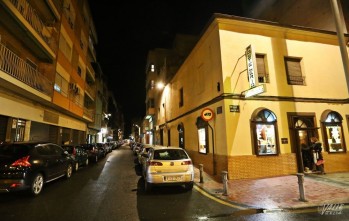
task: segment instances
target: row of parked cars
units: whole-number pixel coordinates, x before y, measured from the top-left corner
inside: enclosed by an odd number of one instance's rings
[[[144,187],[146,191],[150,191],[155,186],[179,185],[183,186],[187,190],[192,190],[194,183],[194,168],[192,160],[188,154],[185,149],[178,147],[174,147],[144,144],[138,143],[134,143],[130,145],[136,157],[135,162],[140,170],[140,174],[144,179]]]
[[[61,146],[53,143],[43,142],[16,142],[12,143],[4,143],[0,145],[0,192],[9,192],[21,190],[28,190],[34,196],[39,195],[42,191],[44,184],[62,177],[71,178],[73,171],[77,171],[82,166],[87,166],[90,161],[95,162],[104,157],[113,150],[117,148],[116,143],[104,143],[73,145],[63,145]]]

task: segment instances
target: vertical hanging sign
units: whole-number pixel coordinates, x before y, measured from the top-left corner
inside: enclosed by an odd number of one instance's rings
[[[253,48],[252,45],[249,45],[246,49],[245,53],[246,57],[247,67],[248,79],[250,87],[251,88],[252,88],[256,87],[258,83],[257,76],[258,75],[256,61],[255,53]]]

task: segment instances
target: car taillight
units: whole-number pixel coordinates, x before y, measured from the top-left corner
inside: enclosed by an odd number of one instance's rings
[[[185,161],[181,162],[181,165],[191,165],[192,163],[192,161],[188,160],[189,161]]]
[[[155,161],[152,161],[148,162],[148,165],[151,166],[160,166],[164,165],[160,162]]]
[[[17,166],[30,167],[31,165],[29,162],[29,156],[25,156],[27,157],[23,157],[17,160],[13,163],[10,165],[14,167]]]

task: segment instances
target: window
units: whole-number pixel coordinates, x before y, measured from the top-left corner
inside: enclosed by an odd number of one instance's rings
[[[299,58],[294,58],[286,57],[284,58],[286,69],[287,79],[287,83],[290,85],[305,85],[305,78],[302,74],[301,63],[301,59]]]
[[[324,134],[324,142],[328,152],[332,153],[341,152],[346,152],[345,142],[343,140],[342,118],[336,111],[331,111],[327,113],[325,113],[324,118],[322,123],[322,127]]]
[[[148,103],[148,108],[154,108],[155,106],[154,102],[155,104],[154,99],[155,98],[149,98]]]
[[[54,88],[54,90],[66,97],[67,97],[68,93],[68,83],[60,74],[56,73]]]
[[[178,124],[177,128],[179,137],[178,136],[179,140],[179,147],[184,148],[185,148],[184,143],[184,125],[185,124],[182,123]]]
[[[197,117],[196,124],[198,132],[198,148],[199,148],[198,152],[202,154],[208,154],[209,149],[208,136],[208,122],[204,121],[201,117]]]
[[[63,35],[61,35],[59,43],[59,47],[62,52],[66,57],[70,62],[72,58],[72,48],[71,46]]]
[[[179,92],[180,93],[179,96],[179,107],[182,107],[184,104],[184,99],[183,88],[181,88]]]
[[[266,64],[266,56],[263,54],[256,54],[256,59],[258,75],[258,82],[261,83],[269,83],[269,74],[267,73]]]
[[[258,112],[252,119],[252,124],[253,132],[252,130],[253,138],[254,150],[256,155],[274,155],[278,154],[277,137],[277,130],[276,117],[273,112],[267,109],[263,109]]]

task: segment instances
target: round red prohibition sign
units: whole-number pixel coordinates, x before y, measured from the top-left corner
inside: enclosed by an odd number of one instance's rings
[[[209,108],[205,108],[205,110],[204,108],[201,114],[201,118],[205,121],[211,121],[209,120],[213,119],[214,113],[212,112],[214,111]]]

